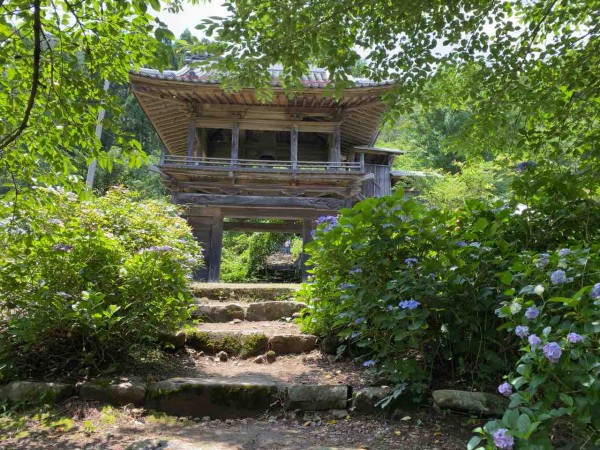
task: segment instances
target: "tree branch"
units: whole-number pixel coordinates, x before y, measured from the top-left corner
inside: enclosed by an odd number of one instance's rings
[[[33,66],[32,83],[29,97],[23,118],[19,127],[15,130],[0,140],[0,153],[18,138],[23,132],[27,128],[31,113],[34,106],[40,82],[41,39],[42,32],[41,17],[41,0],[33,0],[33,7],[34,8],[33,15],[34,48],[33,55]]]

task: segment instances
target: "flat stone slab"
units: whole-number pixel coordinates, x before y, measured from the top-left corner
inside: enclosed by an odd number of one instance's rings
[[[299,409],[307,411],[318,411],[334,409],[335,410],[346,409],[348,406],[348,396],[349,390],[348,386],[342,385],[289,385],[286,391],[286,407],[290,409]]]
[[[307,306],[306,304],[300,302],[290,301],[266,301],[264,302],[248,304],[244,318],[248,321],[272,321],[279,320],[283,318],[291,317],[294,313],[299,312]]]
[[[495,415],[501,416],[508,406],[508,399],[491,393],[474,392],[457,390],[437,390],[432,393],[435,404],[442,408],[473,413]]]
[[[152,384],[149,388],[146,403],[148,409],[164,412],[171,415],[200,417],[223,418],[251,417],[266,411],[277,403],[278,394],[280,387],[274,383],[263,383],[259,382],[247,383],[229,380],[205,378],[175,378]]]
[[[92,400],[99,401],[116,406],[124,406],[130,404],[143,407],[146,395],[146,385],[140,382],[128,380],[124,380],[98,379],[85,383],[80,387],[79,396],[84,400]]]
[[[173,415],[184,416],[220,418],[252,417],[271,409],[277,409],[281,407],[314,411],[318,410],[343,409],[347,407],[349,387],[344,385],[303,385],[256,381],[247,382],[237,379],[207,378],[175,378],[151,384],[146,399],[146,408]]]
[[[0,387],[0,400],[8,401],[16,403],[21,403],[21,402],[41,404],[42,403],[54,403],[69,397],[75,394],[75,389],[74,385],[62,383],[48,382],[22,381],[14,381],[4,386]]]
[[[208,323],[223,323],[235,320],[256,321],[276,321],[284,318],[288,318],[305,308],[306,304],[300,302],[281,300],[283,301],[267,301],[255,303],[236,303],[220,302],[212,300],[203,300],[197,302],[192,308],[191,313],[192,317]]]
[[[218,322],[216,323],[228,322],[236,319],[243,320],[245,315],[245,308],[237,304],[207,304],[199,302],[192,309],[191,314],[193,318],[206,322]]]
[[[300,335],[276,335],[271,337],[268,342],[268,349],[273,351],[277,354],[290,354],[310,352],[315,349],[317,341],[317,337],[313,335],[302,334]]]
[[[384,410],[376,404],[391,394],[392,389],[388,387],[365,387],[355,392],[352,402],[352,406],[355,411],[360,413],[369,414],[378,413]]]
[[[192,289],[196,297],[222,301],[258,302],[265,301],[288,300],[293,297],[302,285],[296,284],[248,283],[193,283]]]

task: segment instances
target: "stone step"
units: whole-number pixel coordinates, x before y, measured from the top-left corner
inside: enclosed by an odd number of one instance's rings
[[[195,296],[202,299],[233,302],[254,302],[269,301],[288,300],[292,299],[301,286],[300,284],[268,283],[192,283],[192,290]]]
[[[273,321],[291,317],[306,307],[304,303],[292,301],[267,301],[255,303],[233,303],[213,301],[198,301],[193,307],[191,314],[193,318],[201,320],[203,322],[228,322],[233,320],[260,321]]]
[[[271,410],[290,409],[298,409],[306,411],[345,410],[351,400],[351,388],[345,385],[314,385],[292,384],[264,381],[256,381],[246,378],[233,379],[213,378],[173,378],[152,384],[148,388],[146,398],[146,407],[153,410],[164,412],[171,415],[201,417],[208,416],[221,419],[229,418],[252,417]]]
[[[315,349],[317,341],[317,336],[302,333],[297,325],[293,323],[265,321],[248,322],[242,321],[238,323],[204,323],[198,326],[195,332],[187,334],[186,345],[199,351],[214,354],[224,351],[229,356],[236,355],[247,357],[258,355],[270,350],[274,351],[277,355],[309,352]]]

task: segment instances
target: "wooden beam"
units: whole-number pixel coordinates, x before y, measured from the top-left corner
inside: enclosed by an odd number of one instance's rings
[[[196,131],[198,142],[199,140],[200,150],[200,155],[203,159],[208,157],[208,141],[207,136],[206,129],[202,128],[198,128]]]
[[[224,222],[223,227],[224,231],[247,232],[265,232],[288,233],[292,233],[297,234],[302,233],[302,224],[293,222],[283,223],[259,223],[239,221],[233,221],[231,222]]]
[[[192,157],[195,155],[193,154],[195,143],[195,137],[196,139],[195,132],[195,124],[193,120],[191,120],[188,124],[187,148],[187,155],[188,157]]]
[[[315,122],[293,121],[285,121],[269,120],[254,119],[250,120],[240,120],[239,125],[241,130],[267,131],[290,131],[295,124],[300,132],[313,132],[332,133],[334,130],[334,125],[340,122]],[[196,126],[205,128],[232,129],[234,125],[234,121],[226,119],[220,119],[204,118],[200,117],[195,119]]]
[[[185,216],[192,224],[196,217],[203,217],[210,211],[217,209],[222,212],[223,217],[239,219],[270,219],[293,220],[301,220],[306,218],[313,220],[324,215],[336,215],[340,210],[319,210],[303,208],[275,209],[268,209],[257,207],[227,206],[220,208],[213,208],[187,204],[185,211]]]
[[[210,206],[235,206],[254,207],[279,209],[284,208],[301,208],[331,210],[338,210],[346,206],[346,201],[341,199],[327,198],[289,197],[271,196],[241,196],[219,195],[187,193],[179,193],[174,195],[174,202],[177,204],[186,204]]]
[[[297,170],[298,152],[298,127],[295,125],[292,127],[290,139],[291,143],[290,152],[290,157],[292,164],[292,170]]]

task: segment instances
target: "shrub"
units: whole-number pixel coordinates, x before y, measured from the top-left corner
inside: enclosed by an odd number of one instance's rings
[[[496,284],[496,272],[508,270],[511,255],[517,252],[516,246],[501,238],[509,224],[510,210],[501,208],[493,211],[478,201],[469,202],[463,210],[452,213],[445,210],[429,209],[413,200],[404,200],[398,195],[379,199],[368,199],[343,212],[339,219],[320,225],[313,242],[307,246],[314,277],[313,283],[304,286],[299,295],[309,304],[310,315],[304,320],[304,329],[322,335],[334,332],[344,341],[341,351],[349,347],[381,376],[398,384],[397,393],[407,388],[418,396],[422,395],[433,381],[481,387],[492,382],[499,370],[512,360],[510,339],[504,336],[499,343],[496,328],[501,322],[494,312],[500,299],[506,298]]]
[[[334,334],[341,339],[340,352],[349,351],[377,374],[396,385],[395,396],[407,389],[419,398],[432,386],[462,386],[481,389],[494,389],[507,367],[511,367],[519,358],[519,337],[497,330],[505,323],[495,312],[502,304],[513,299],[512,285],[517,279],[511,273],[516,263],[534,250],[549,248],[559,242],[566,246],[593,242],[597,237],[598,206],[590,198],[582,201],[555,198],[552,211],[544,195],[537,195],[544,203],[538,205],[532,195],[529,208],[524,209],[514,200],[509,204],[499,203],[489,206],[479,201],[467,200],[461,209],[453,211],[428,207],[397,195],[378,199],[367,199],[336,217],[322,219],[313,242],[307,246],[314,279],[302,288],[299,295],[308,305],[308,313],[302,323],[305,330],[322,335]]]
[[[486,448],[510,448],[514,445],[525,448],[555,448],[550,436],[557,436],[566,444],[587,442],[592,448],[600,443],[600,417],[597,412],[600,407],[600,257],[600,245],[589,248],[564,248],[557,251],[539,254],[530,252],[522,254],[501,277],[512,286],[506,293],[514,298],[505,302],[496,312],[507,321],[500,328],[518,337],[520,358],[498,391],[510,398],[509,408],[501,419],[488,422],[470,442],[470,448],[476,448],[485,438],[489,439]]]
[[[0,203],[0,297],[3,356],[23,372],[50,371],[72,372],[86,366],[98,366],[125,353],[130,346],[155,343],[163,333],[175,330],[188,316],[188,308],[191,298],[188,287],[192,269],[200,263],[200,250],[184,220],[178,217],[178,210],[164,201],[137,201],[137,194],[115,187],[103,197],[80,200],[75,194],[52,188],[37,187],[19,197],[16,204]]]

